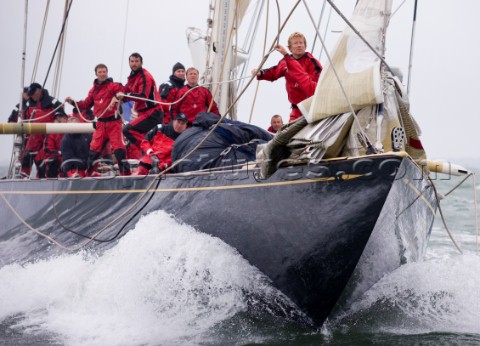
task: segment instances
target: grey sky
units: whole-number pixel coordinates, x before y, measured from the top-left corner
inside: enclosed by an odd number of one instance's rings
[[[480,29],[480,22],[477,17],[480,12],[480,2],[476,0],[451,1],[443,0],[420,0],[418,10],[411,87],[411,111],[423,130],[421,139],[429,157],[449,159],[466,158],[480,158],[479,147],[480,115],[475,103],[480,93],[478,82],[480,75],[477,65],[480,60],[480,47],[476,36]],[[169,77],[173,63],[180,61],[187,67],[192,65],[184,31],[190,26],[205,30],[209,0],[180,0],[170,1],[142,0],[75,0],[70,15],[60,92],[57,96],[62,102],[67,95],[79,100],[85,97],[95,76],[93,70],[96,64],[102,62],[108,65],[110,74],[115,80],[124,83],[129,72],[127,56],[135,50],[144,56],[144,67],[153,73],[158,85]],[[4,69],[0,83],[0,114],[4,123],[19,99],[24,6],[24,0],[1,0],[0,25],[0,60]],[[399,66],[403,71],[406,81],[410,40],[413,0],[408,0],[392,18],[387,37],[387,60],[391,66]],[[261,82],[251,122],[265,128],[272,114],[281,114],[286,121],[290,112],[283,80],[275,83]],[[36,80],[42,84],[58,36],[64,0],[52,0],[47,31]],[[27,63],[25,85],[30,83],[46,1],[36,0],[30,2],[28,29]],[[289,33],[301,30],[307,37],[308,45],[307,50],[311,51],[315,32],[301,3],[299,9],[281,35],[281,43],[285,44]],[[248,121],[255,88],[255,82],[240,102],[239,120]],[[12,136],[0,136],[0,166],[10,161]],[[275,2],[271,2],[268,47],[276,33]],[[248,70],[260,62],[263,45],[263,33],[258,33],[255,55]],[[323,0],[307,1],[317,19]],[[282,0],[282,18],[286,17],[294,1]],[[344,25],[333,16],[331,30],[342,30]],[[280,57],[275,51],[264,67],[276,64]],[[348,18],[351,12],[346,10],[354,1],[339,1]],[[335,42],[337,33],[330,33],[325,40],[330,47]],[[317,40],[313,53],[318,57],[320,46]],[[50,90],[52,79],[51,75],[45,87]],[[322,65],[327,63],[324,53],[321,58]],[[394,10],[403,1],[394,1]],[[125,14],[129,2],[129,16]],[[67,113],[72,107],[66,106]],[[122,55],[124,41],[125,49]]]

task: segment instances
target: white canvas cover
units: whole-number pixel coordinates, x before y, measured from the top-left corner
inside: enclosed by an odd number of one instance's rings
[[[303,114],[309,123],[314,122],[333,115],[349,112],[350,108],[332,67],[334,66],[340,80],[349,100],[355,111],[369,105],[383,103],[382,84],[380,70],[380,60],[348,25],[342,35],[332,56],[332,63],[323,71],[314,95],[298,105]],[[383,56],[383,40],[385,31],[388,24],[391,12],[392,0],[362,0],[356,5],[351,23],[380,55]]]

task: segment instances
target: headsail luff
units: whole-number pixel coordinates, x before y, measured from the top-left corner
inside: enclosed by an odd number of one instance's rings
[[[349,101],[355,111],[373,104],[383,103],[382,87],[380,66],[381,61],[359,37],[351,28],[347,26],[332,56],[331,63],[323,72],[314,95],[298,105],[308,122],[314,122],[330,116],[350,111]],[[371,45],[383,56],[384,34],[391,14],[392,0],[361,0],[356,7],[351,21],[353,25]],[[341,82],[346,94],[345,96],[339,83]]]

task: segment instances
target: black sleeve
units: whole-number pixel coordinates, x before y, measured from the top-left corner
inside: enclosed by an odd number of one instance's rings
[[[150,142],[151,142],[156,134],[157,134],[158,130],[158,126],[156,126],[148,132],[145,136],[144,139]]]
[[[19,111],[15,109],[13,109],[9,117],[8,118],[8,123],[16,123],[18,120],[18,115]]]
[[[172,88],[172,85],[169,83],[162,83],[164,84],[160,85],[159,90],[160,96],[162,99],[166,99],[168,96]]]

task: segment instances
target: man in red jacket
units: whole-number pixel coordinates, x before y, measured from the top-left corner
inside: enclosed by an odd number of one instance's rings
[[[142,67],[143,63],[143,57],[138,53],[132,53],[129,58],[129,64],[131,69],[131,73],[125,86],[125,93],[118,93],[117,98],[122,99],[126,102],[131,101],[135,101],[135,110],[138,116],[123,128],[123,133],[129,142],[127,157],[134,159],[139,159],[142,154],[139,146],[144,137],[147,132],[159,124],[163,123],[164,114],[161,105],[157,102],[161,102],[155,80],[149,72]],[[142,100],[138,98],[147,99]]]
[[[273,115],[271,119],[271,124],[269,128],[266,130],[269,131],[271,133],[277,133],[283,125],[283,120],[281,116],[279,115]]]
[[[61,142],[64,136],[64,133],[57,133],[53,134],[47,134],[45,138],[44,145],[44,156],[43,163],[45,167],[46,178],[54,178],[58,177],[61,171],[60,169],[62,161],[61,150]],[[61,112],[57,112],[54,116],[54,123],[67,123],[67,115]]]
[[[306,52],[306,40],[303,34],[295,32],[289,36],[288,43],[288,48],[291,52],[290,56],[284,46],[278,45],[275,49],[285,57],[275,66],[261,70],[253,69],[252,74],[257,76],[257,80],[263,80],[274,81],[285,76],[287,95],[292,108],[289,121],[293,121],[302,115],[298,108],[297,104],[309,97],[313,95],[322,69],[321,63],[308,52]]]
[[[176,93],[175,100],[178,103],[172,104],[171,113],[174,117],[182,113],[186,115],[190,126],[195,119],[196,115],[201,112],[205,112],[208,110],[215,114],[220,114],[216,104],[213,100],[212,95],[209,90],[204,87],[198,85],[199,71],[193,67],[187,69],[186,75],[187,85],[182,88]]]
[[[131,175],[130,165],[126,159],[126,147],[122,132],[123,120],[117,113],[117,109],[116,94],[125,90],[120,83],[114,83],[112,79],[108,77],[108,69],[106,65],[102,64],[98,64],[95,68],[96,78],[85,100],[77,102],[79,108],[78,112],[83,112],[93,107],[94,114],[97,119],[95,126],[96,128],[92,138],[87,166],[87,174],[90,175],[94,174],[94,168],[99,157],[109,141],[113,149],[113,151],[118,163],[120,175]],[[75,104],[71,97],[68,97],[64,100],[74,106]]]
[[[166,105],[162,105],[165,116],[163,122],[165,125],[170,123],[172,119],[170,114],[171,104],[175,99],[176,93],[184,86],[185,82],[185,69],[184,65],[178,62],[172,67],[172,74],[167,82],[163,83],[159,86],[159,92],[161,100]]]
[[[158,167],[161,170],[163,170],[172,164],[171,156],[173,145],[175,140],[181,133],[187,129],[188,118],[181,112],[172,123],[162,126],[162,129],[156,131],[152,130],[141,143],[141,148],[146,154],[141,159],[138,167],[134,174],[135,175],[145,175],[149,173],[150,169]]]
[[[28,89],[28,95],[30,98],[28,104],[29,105],[25,113],[25,122],[52,123],[55,111],[65,114],[62,104],[55,98],[49,95],[48,91],[42,87],[39,83],[32,83]],[[37,168],[37,177],[41,178],[45,178],[45,172],[41,163],[43,159],[43,147],[45,135],[41,134],[31,134],[27,138],[21,161],[21,172],[24,177],[30,177],[31,169],[34,161]]]

